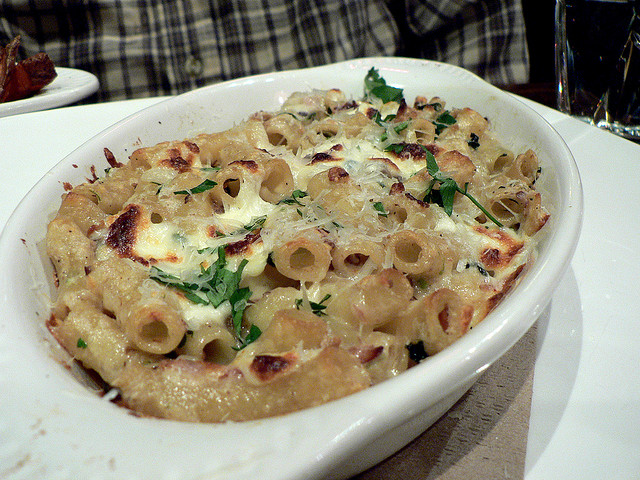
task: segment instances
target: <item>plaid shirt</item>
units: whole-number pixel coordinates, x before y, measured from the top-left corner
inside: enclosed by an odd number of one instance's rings
[[[495,84],[520,83],[528,79],[528,59],[520,0],[186,0],[0,0],[0,44],[5,45],[16,33],[22,36],[22,57],[45,51],[58,66],[82,69],[94,73],[102,84],[96,100],[110,100],[179,93],[208,84],[251,74],[319,65],[365,56],[401,55],[433,59],[463,66]]]

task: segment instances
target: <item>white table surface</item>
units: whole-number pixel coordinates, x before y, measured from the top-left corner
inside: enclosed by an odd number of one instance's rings
[[[640,167],[640,146],[585,124],[546,107],[526,101],[548,120],[566,141],[575,157],[582,177],[585,197],[585,217],[581,237],[571,265],[553,298],[548,314],[539,320],[539,335],[525,471],[525,480],[574,479],[640,479],[640,186],[637,173]],[[0,225],[4,226],[14,209],[29,190],[50,168],[85,141],[120,119],[160,100],[156,98],[71,107],[0,118],[0,193]]]

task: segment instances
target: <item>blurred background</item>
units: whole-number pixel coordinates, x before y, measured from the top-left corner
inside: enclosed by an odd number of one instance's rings
[[[509,86],[508,90],[549,106],[556,108],[555,69],[555,52],[554,48],[555,42],[555,0],[522,0],[526,27],[526,32],[530,58],[530,84]]]

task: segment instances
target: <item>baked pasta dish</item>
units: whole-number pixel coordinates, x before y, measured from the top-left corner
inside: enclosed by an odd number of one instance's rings
[[[388,85],[374,68],[366,74],[363,98],[353,99],[336,89],[292,94],[277,112],[260,111],[229,130],[137,149],[128,159],[118,159],[106,148],[104,153],[110,168],[79,186],[67,185],[59,210],[47,228],[47,252],[54,266],[58,293],[47,326],[55,338],[85,369],[96,372],[119,397],[119,403],[142,415],[197,422],[243,421],[279,415],[325,403],[384,381],[449,346],[486,317],[534,258],[537,236],[549,217],[534,186],[541,171],[534,151],[510,152],[492,134],[489,121],[471,108],[448,108],[441,98],[419,96],[409,105],[402,90]]]

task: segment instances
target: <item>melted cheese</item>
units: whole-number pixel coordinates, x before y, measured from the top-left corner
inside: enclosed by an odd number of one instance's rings
[[[487,130],[488,121],[469,109],[446,112],[421,98],[411,107],[404,102],[350,101],[338,90],[292,94],[280,112],[263,112],[227,131],[135,150],[128,165],[113,168],[105,178],[76,187],[65,199],[47,234],[47,246],[60,279],[60,291],[49,326],[58,341],[79,360],[119,388],[124,402],[144,414],[203,421],[243,420],[279,414],[344,396],[402,372],[422,355],[412,347],[422,344],[430,356],[456,341],[495,307],[536,252],[534,234],[548,218],[531,180],[517,173],[517,157],[500,146]],[[478,203],[456,192],[451,215],[438,205],[437,189],[452,182],[429,175],[434,160],[455,183],[494,211],[512,211],[507,228],[497,228]],[[459,123],[435,129],[440,114],[446,113]],[[528,151],[526,160],[535,162],[535,153]],[[285,404],[293,393],[296,405]]]
[[[381,216],[387,216],[375,205],[385,200],[394,184],[408,180],[426,169],[424,157],[396,155],[386,150],[387,145],[403,141],[403,129],[396,131],[393,124],[381,125],[371,122],[355,137],[347,135],[346,128],[338,128],[337,134],[311,145],[293,150],[284,145],[270,145],[266,134],[252,135],[255,148],[267,151],[274,157],[283,158],[289,166],[294,180],[293,190],[305,191],[314,176],[338,167],[347,172],[352,189],[338,204],[332,199],[330,189],[319,193],[315,199],[306,196],[289,203],[272,204],[262,199],[259,194],[264,172],[260,169],[245,168],[239,190],[234,198],[224,201],[223,211],[210,217],[194,216],[190,221],[193,227],[186,231],[170,218],[156,224],[149,222],[138,225],[132,249],[133,255],[149,262],[166,273],[186,282],[201,283],[200,272],[216,261],[218,247],[239,245],[227,258],[226,268],[234,272],[243,265],[244,284],[254,284],[264,271],[272,251],[280,245],[312,230],[321,232],[331,246],[346,244],[354,238],[367,239],[384,246],[389,236],[407,227],[389,222],[381,224]],[[463,209],[448,217],[440,207],[431,204],[429,213],[435,220],[428,233],[437,236],[446,247],[456,252],[457,258],[451,268],[462,275],[472,266],[482,268],[483,258],[493,261],[510,261],[524,253],[514,247],[519,241],[513,233],[489,234],[478,229],[474,217],[478,212]],[[231,313],[231,306],[227,300],[218,307],[194,304],[183,297],[178,306],[189,329],[196,330],[206,324],[224,325]],[[341,102],[340,91],[328,96],[326,92],[315,91],[311,94],[292,95],[281,110],[307,121],[317,115],[324,115],[328,102]],[[335,119],[346,124],[360,115],[368,116],[373,109],[379,110],[381,119],[398,113],[398,104],[358,102],[356,107],[336,112]],[[178,172],[162,163],[142,173],[141,180],[159,186],[156,193],[178,179]],[[350,281],[355,282],[374,272],[377,267],[369,260]],[[320,301],[322,288],[313,287],[308,291],[301,284],[306,301]],[[494,273],[483,281],[498,287],[501,278],[513,269],[507,268]],[[202,180],[216,178],[206,169],[191,168],[188,175],[200,175]],[[430,292],[439,287],[455,285],[446,278],[431,282]],[[381,268],[393,268],[393,256],[387,249]],[[158,201],[175,202],[173,191],[162,191]],[[246,228],[259,220],[263,222],[252,233]],[[235,129],[233,139],[243,138],[241,129]],[[468,153],[466,145],[453,142],[454,146]],[[247,240],[258,231],[259,239]],[[257,291],[266,292],[268,287],[261,288]]]

